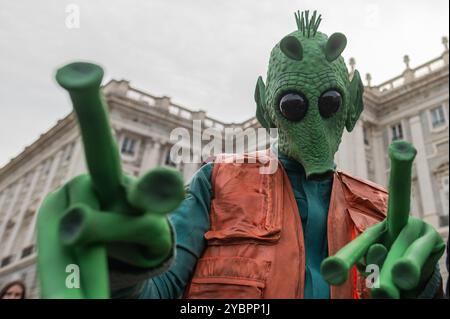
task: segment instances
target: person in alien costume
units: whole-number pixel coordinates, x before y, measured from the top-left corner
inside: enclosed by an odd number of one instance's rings
[[[350,79],[342,54],[347,40],[341,32],[328,36],[317,31],[322,18],[307,11],[295,14],[298,29],[282,39],[271,51],[266,84],[258,77],[255,94],[257,118],[264,128],[278,128],[278,153],[272,149],[239,156],[244,161],[237,164],[235,155],[220,154],[199,169],[185,191],[179,172],[166,168],[157,168],[137,179],[124,175],[120,167],[120,159],[100,91],[103,70],[93,63],[72,63],[58,70],[56,77],[59,84],[69,91],[79,123],[89,174],[78,176],[47,196],[39,210],[38,225],[38,266],[42,298],[343,298],[437,298],[443,290],[438,262],[445,249],[444,241],[430,225],[409,215],[412,163],[417,151],[407,141],[395,141],[389,146],[390,166],[389,195],[382,187],[336,170],[333,159],[345,130],[352,131],[363,109],[363,86],[357,70]],[[79,265],[80,287],[75,290],[68,280],[67,265]],[[276,165],[273,173],[261,173],[261,167]],[[379,275],[369,280],[378,266]]]

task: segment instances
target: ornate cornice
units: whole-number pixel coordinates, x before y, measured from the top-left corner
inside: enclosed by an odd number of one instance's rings
[[[38,139],[30,145],[25,147],[23,151],[13,158],[4,166],[0,170],[0,179],[22,165],[25,162],[29,161],[31,155],[41,152],[44,147],[60,138],[62,133],[68,132],[72,128],[76,125],[75,117],[73,111],[63,118],[57,121],[57,123],[46,132],[40,135]]]

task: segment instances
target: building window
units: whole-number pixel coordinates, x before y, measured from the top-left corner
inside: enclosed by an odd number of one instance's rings
[[[63,157],[65,161],[69,161],[71,158],[74,146],[74,143],[69,143],[71,144],[67,145],[66,149],[65,149]]]
[[[32,254],[34,250],[34,245],[32,245],[27,247],[22,250],[21,258],[24,258]]]
[[[49,159],[50,160],[46,160],[42,167],[42,171],[45,176],[47,176],[49,174],[51,166],[51,160]]]
[[[6,230],[9,230],[13,228],[15,224],[15,220],[14,222],[13,218],[10,218],[7,222],[6,226]]]
[[[449,223],[449,215],[441,215],[439,218],[439,226],[442,227],[448,227]]]
[[[403,139],[403,131],[401,123],[397,123],[397,124],[391,126],[392,141],[393,140]]]
[[[431,120],[431,124],[433,129],[443,126],[446,122],[444,111],[444,109],[441,104],[441,106],[439,106],[430,110]]]
[[[12,259],[12,258],[11,254],[10,256],[8,256],[2,259],[1,263],[1,267],[4,267],[11,263]]]
[[[363,135],[364,143],[367,147],[369,145],[368,130],[366,127],[363,127]]]
[[[122,142],[121,151],[122,154],[131,155],[131,156],[135,154],[135,150],[136,140],[132,138],[126,137],[125,136]]]
[[[164,164],[171,167],[176,167],[176,163],[173,162],[170,156],[170,151],[167,151],[167,153]]]

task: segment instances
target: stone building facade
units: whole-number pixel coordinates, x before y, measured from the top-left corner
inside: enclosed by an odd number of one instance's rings
[[[418,151],[413,170],[413,188],[412,213],[436,227],[444,238],[448,238],[449,188],[448,148],[449,102],[449,53],[446,39],[443,38],[445,49],[440,56],[418,67],[410,68],[408,56],[404,59],[406,66],[402,74],[377,86],[371,86],[370,75],[366,76],[367,84],[364,95],[365,109],[359,122],[352,133],[345,133],[336,161],[338,168],[386,186],[389,173],[389,162],[386,149],[392,140],[400,138],[413,142]],[[24,279],[30,291],[30,297],[38,297],[35,262],[36,258],[35,230],[36,212],[44,196],[75,176],[86,171],[80,137],[74,114],[71,113],[27,147],[0,170],[0,287],[11,280]],[[173,163],[169,155],[174,142],[169,139],[171,131],[176,128],[184,128],[195,135],[194,120],[201,120],[201,128],[213,128],[221,135],[226,128],[246,129],[260,127],[255,117],[241,123],[224,123],[211,118],[203,111],[194,111],[171,102],[169,97],[156,97],[130,86],[128,81],[112,80],[103,87],[110,115],[111,123],[117,139],[124,171],[136,177],[156,166],[163,165],[175,167],[181,171],[187,182],[200,165],[193,163]],[[193,158],[200,158],[200,149],[194,148],[191,152]],[[354,69],[354,60],[350,60],[350,67]],[[446,279],[447,274],[443,266],[442,271]]]

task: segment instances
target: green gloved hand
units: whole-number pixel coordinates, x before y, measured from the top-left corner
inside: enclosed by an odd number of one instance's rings
[[[383,221],[369,228],[354,240],[345,246],[334,255],[327,258],[321,263],[321,272],[327,282],[333,285],[339,285],[346,282],[350,268],[355,265],[364,274],[365,265],[377,265],[380,269],[378,283],[371,288],[371,298],[410,298],[418,296],[435,270],[436,265],[445,250],[445,242],[433,227],[419,219],[410,216],[411,178],[412,163],[416,154],[415,148],[409,143],[405,141],[394,141],[389,147],[389,153],[391,164],[387,218]]]
[[[100,91],[103,70],[98,66],[90,63],[72,63],[58,70],[56,76],[57,82],[69,92],[78,121],[83,143],[89,175],[83,175],[76,177],[46,197],[39,210],[37,223],[38,241],[38,268],[42,298],[108,298],[110,294],[107,256],[133,266],[145,269],[158,266],[170,257],[174,243],[169,223],[165,215],[177,208],[184,198],[184,185],[180,173],[173,169],[165,168],[156,168],[138,179],[124,175],[121,169],[120,156],[114,139]],[[80,289],[69,287],[66,282],[68,275],[66,268],[71,265],[79,266]]]

